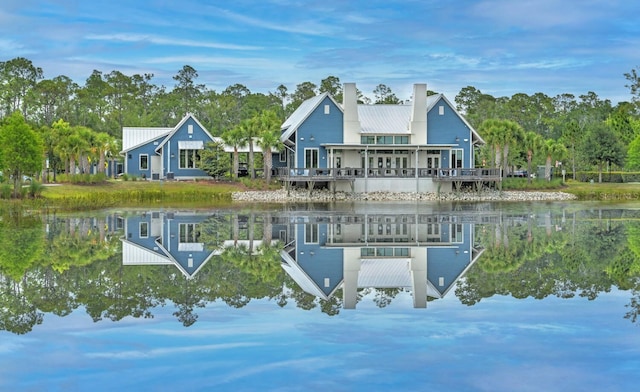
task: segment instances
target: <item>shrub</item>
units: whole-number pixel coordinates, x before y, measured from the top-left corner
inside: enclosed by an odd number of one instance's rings
[[[36,181],[32,181],[28,188],[28,195],[33,198],[40,197],[44,189],[44,185]]]
[[[0,184],[0,198],[3,199],[10,199],[12,194],[12,189],[10,184],[2,183],[4,184]]]

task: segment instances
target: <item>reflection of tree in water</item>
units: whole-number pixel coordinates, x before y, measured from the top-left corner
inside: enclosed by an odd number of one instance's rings
[[[599,210],[594,218],[592,214],[578,212],[570,215],[566,225],[559,227],[549,224],[549,220],[545,219],[543,225],[532,224],[533,216],[520,228],[509,228],[509,246],[514,248],[509,254],[520,259],[507,264],[501,259],[505,253],[484,252],[480,259],[467,273],[464,279],[459,282],[456,293],[463,303],[471,305],[494,295],[510,295],[516,298],[534,297],[539,299],[552,295],[562,298],[569,298],[577,295],[595,300],[599,293],[609,291],[616,284],[622,289],[629,284],[621,284],[623,279],[637,281],[638,273],[625,266],[629,263],[629,252],[625,241],[633,233],[626,231],[622,220],[614,220],[609,214],[614,212],[603,213]],[[475,230],[486,247],[492,247],[491,236],[482,238],[482,233],[491,232],[491,228],[486,229],[484,225]],[[527,227],[527,233],[522,233],[523,227]],[[498,266],[504,266],[503,271]]]
[[[38,217],[12,213],[5,213],[0,216],[0,309],[0,328],[19,334],[30,332],[35,325],[42,323],[43,314],[30,299],[26,290],[29,280],[24,278],[29,270],[40,262],[44,246],[44,238],[41,221]]]
[[[269,299],[279,306],[290,304],[305,310],[316,309],[328,315],[338,315],[342,307],[342,291],[337,289],[327,301],[304,292],[280,266],[281,242],[270,242],[270,217],[238,212],[231,214],[212,215],[202,226],[202,238],[206,246],[220,250],[221,254],[213,257],[189,280],[172,265],[142,266],[123,266],[118,234],[106,231],[105,219],[36,217],[16,221],[6,218],[0,219],[0,308],[0,328],[16,333],[26,333],[43,320],[43,312],[65,316],[81,306],[94,321],[105,319],[116,321],[128,316],[153,318],[153,309],[169,301],[175,306],[174,317],[186,327],[198,321],[198,309],[211,302],[221,300],[231,307],[244,307],[253,299]],[[568,298],[579,295],[591,299],[615,286],[633,291],[626,318],[635,321],[640,313],[640,222],[629,216],[618,216],[613,212],[582,212],[566,215],[566,222],[559,224],[557,216],[513,220],[508,216],[503,217],[498,228],[491,224],[476,225],[475,242],[487,250],[458,283],[456,292],[463,303],[470,305],[494,295],[541,298],[551,295]],[[358,302],[369,295],[378,307],[387,307],[403,289],[358,289]],[[45,235],[43,221],[49,224]]]

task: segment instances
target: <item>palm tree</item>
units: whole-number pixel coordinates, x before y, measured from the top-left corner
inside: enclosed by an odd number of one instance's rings
[[[515,146],[522,138],[524,133],[520,125],[513,121],[497,119],[487,119],[481,125],[479,130],[486,138],[488,144],[494,147],[496,162],[496,167],[502,167],[502,176],[506,177],[509,163],[508,159],[511,146]]]
[[[278,118],[276,113],[272,111],[263,111],[260,116],[260,122],[262,131],[257,142],[262,150],[263,154],[264,174],[266,182],[269,183],[271,179],[272,159],[272,150],[274,149],[280,151],[283,145],[280,139],[280,121]]]
[[[243,136],[249,148],[248,163],[248,167],[250,174],[250,179],[255,179],[254,147],[254,141],[260,134],[261,123],[259,115],[253,117],[250,119],[242,121],[239,125],[238,128]]]
[[[523,140],[524,142],[524,147],[527,153],[527,163],[528,183],[531,183],[531,177],[532,161],[534,153],[539,151],[542,147],[544,143],[543,137],[533,131],[529,131],[525,133]]]
[[[95,150],[98,156],[98,162],[97,173],[105,173],[106,165],[106,156],[108,152],[112,142],[112,138],[109,134],[102,132],[96,134],[93,140]]]
[[[85,173],[87,171],[88,159],[88,155],[91,150],[91,144],[93,137],[91,129],[83,126],[77,126],[72,128],[73,134],[69,137],[69,141],[71,149],[71,159],[70,164],[71,174],[75,174],[76,166],[76,159],[81,169],[81,173]]]
[[[551,168],[552,158],[555,158],[556,160],[561,159],[566,155],[567,151],[566,147],[561,143],[555,140],[551,139],[547,139],[543,145],[542,148],[546,156],[545,171],[545,179],[550,182],[551,178]]]
[[[221,135],[226,145],[233,147],[233,169],[232,177],[236,180],[238,176],[239,160],[239,154],[238,150],[246,145],[246,140],[242,132],[238,126],[233,128],[226,131]]]

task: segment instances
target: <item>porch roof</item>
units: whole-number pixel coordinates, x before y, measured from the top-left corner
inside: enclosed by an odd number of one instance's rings
[[[413,150],[421,150],[445,148],[454,148],[460,146],[457,144],[385,144],[344,144],[322,143],[321,146],[328,148],[333,148],[347,150],[365,149],[370,150],[379,150],[383,149],[386,150],[393,149],[398,150],[402,149]]]

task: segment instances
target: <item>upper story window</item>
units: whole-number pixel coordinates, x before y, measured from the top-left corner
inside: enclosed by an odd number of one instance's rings
[[[443,105],[440,105],[438,109],[439,116],[440,115],[444,115],[444,110],[445,110]]]
[[[361,138],[361,144],[376,144],[380,145],[385,144],[409,144],[409,136],[407,135],[400,136],[398,135],[394,136],[390,135],[362,135]]]
[[[330,105],[326,104],[325,106],[324,104],[324,114],[326,115],[330,114]]]

